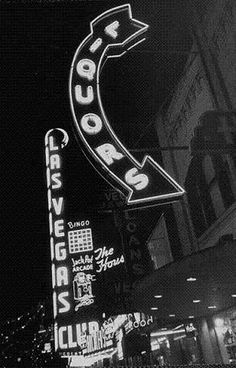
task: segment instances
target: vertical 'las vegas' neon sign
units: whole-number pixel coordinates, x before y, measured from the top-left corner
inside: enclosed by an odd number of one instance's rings
[[[57,315],[66,313],[70,311],[71,305],[69,301],[70,296],[68,288],[69,284],[69,280],[68,269],[66,265],[67,254],[66,241],[66,236],[64,214],[64,199],[63,192],[62,163],[61,151],[68,144],[68,135],[63,129],[55,129],[50,131],[46,134],[45,141],[46,169],[47,187],[48,200],[49,220],[50,240],[52,271],[53,303],[54,320],[56,321]],[[57,351],[58,339],[57,327],[55,323],[55,346]]]

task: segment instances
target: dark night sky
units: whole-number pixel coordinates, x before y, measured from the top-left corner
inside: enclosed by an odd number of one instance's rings
[[[115,6],[127,3],[123,1],[91,1],[23,3],[19,4],[14,3],[1,5],[2,25],[2,73],[1,162],[1,301],[1,319],[17,316],[49,295],[51,282],[46,189],[44,159],[44,136],[48,129],[55,127],[63,127],[72,135],[72,116],[70,110],[68,94],[68,77],[73,56],[79,44],[89,34],[89,22],[104,11]],[[104,67],[101,78],[103,105],[114,130],[127,147],[141,148],[157,144],[154,128],[151,124],[162,103],[173,88],[186,60],[186,54],[161,53],[153,54],[154,50],[185,51],[189,49],[190,40],[184,27],[178,20],[178,13],[181,9],[182,0],[176,5],[176,0],[140,1],[131,2],[133,17],[150,25],[147,35],[147,40],[122,58],[110,61]],[[90,195],[88,191],[97,186],[102,187],[104,182],[92,168],[78,148],[76,155],[79,175],[74,174],[74,178],[82,189],[78,190],[78,196]],[[150,126],[144,138],[137,144],[140,136],[148,125]]]

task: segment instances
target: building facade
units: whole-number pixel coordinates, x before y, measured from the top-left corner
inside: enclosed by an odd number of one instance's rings
[[[156,127],[160,145],[163,149],[162,154],[165,169],[185,188],[186,194],[182,200],[173,204],[178,230],[178,235],[182,245],[183,255],[187,255],[226,243],[235,244],[236,234],[236,108],[236,45],[235,41],[236,31],[236,3],[231,0],[216,0],[207,2],[201,7],[199,1],[191,1],[193,45],[181,78],[174,92],[169,106],[158,115]],[[232,294],[232,307],[198,320],[198,328],[199,338],[202,348],[203,360],[207,363],[231,363],[236,361],[236,336],[234,331],[235,317],[234,299]]]

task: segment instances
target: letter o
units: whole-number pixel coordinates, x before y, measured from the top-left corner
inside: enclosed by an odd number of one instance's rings
[[[102,128],[102,121],[98,115],[91,113],[90,113],[83,116],[80,123],[82,128],[86,133],[90,135],[94,135],[100,132]]]
[[[95,64],[92,60],[88,59],[81,59],[77,64],[76,68],[77,72],[80,76],[89,80],[89,81],[93,80],[96,69],[96,65]]]
[[[146,325],[146,321],[145,320],[141,320],[140,322],[140,326],[143,327]]]
[[[134,329],[135,328],[138,328],[139,326],[139,322],[135,321],[133,324]]]

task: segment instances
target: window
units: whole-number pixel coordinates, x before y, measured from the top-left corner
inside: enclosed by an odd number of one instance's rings
[[[185,183],[190,210],[191,216],[195,231],[197,237],[200,237],[207,229],[216,219],[216,214],[214,208],[210,191],[210,186],[207,182],[204,171],[203,158],[200,156],[196,156],[191,161]]]

